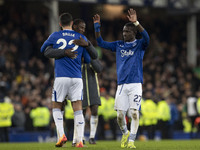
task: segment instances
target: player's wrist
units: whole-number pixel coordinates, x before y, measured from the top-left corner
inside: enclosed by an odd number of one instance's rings
[[[137,26],[140,24],[139,21],[137,21],[133,22],[134,25]]]
[[[68,50],[67,49],[65,50],[64,51],[65,56],[68,56],[69,54]]]
[[[95,32],[100,32],[100,25],[97,21],[95,24],[94,22],[94,26]]]
[[[85,42],[84,44],[83,42],[83,45],[80,46],[87,47],[89,46],[89,42]]]
[[[88,46],[87,46],[88,48],[91,44],[92,43],[88,42]]]

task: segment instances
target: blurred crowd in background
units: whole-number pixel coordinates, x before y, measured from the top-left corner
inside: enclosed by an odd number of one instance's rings
[[[0,7],[0,103],[0,121],[7,115],[11,117],[11,123],[4,124],[0,122],[0,130],[10,126],[23,128],[26,131],[37,131],[50,130],[54,137],[55,129],[51,114],[51,103],[52,85],[54,78],[53,61],[44,57],[40,52],[40,48],[42,44],[49,36],[49,24],[48,9],[43,9],[39,12],[29,12],[14,6],[4,5]],[[155,138],[155,130],[158,129],[163,133],[161,138],[173,138],[172,134],[174,130],[180,130],[186,132],[194,131],[193,126],[195,126],[198,132],[198,121],[191,125],[191,120],[194,122],[200,112],[200,76],[195,72],[193,67],[187,65],[186,57],[187,55],[186,44],[186,21],[184,16],[175,16],[169,15],[161,18],[159,14],[153,14],[137,14],[140,16],[139,20],[148,32],[150,36],[150,45],[145,55],[143,63],[144,69],[143,99],[142,106],[140,124],[139,135],[147,131],[149,140]],[[109,51],[99,48],[96,44],[92,22],[90,17],[90,22],[86,20],[87,28],[87,37],[93,43],[97,50],[104,69],[98,76],[102,103],[99,112],[100,117],[97,135],[99,139],[106,139],[104,131],[112,129],[112,139],[116,139],[117,130],[116,113],[113,108],[116,88],[116,73],[115,54]],[[127,21],[126,14],[123,14],[115,20],[106,20],[102,19],[101,26],[102,36],[104,40],[111,41],[122,39],[122,30],[123,26]],[[197,113],[191,116],[188,113],[188,105],[190,104],[187,100],[192,97],[197,98],[194,100],[197,107]],[[200,45],[198,45],[198,58],[197,66],[200,66],[200,56],[199,52]],[[66,121],[74,118],[66,114]],[[3,106],[3,103],[10,103],[10,106]],[[4,115],[3,111],[11,112]],[[90,113],[85,116],[88,120]],[[166,131],[166,127],[170,130],[167,134]],[[198,37],[198,44],[200,44],[200,40]],[[71,110],[66,109],[66,113]],[[86,123],[86,128],[89,127]]]

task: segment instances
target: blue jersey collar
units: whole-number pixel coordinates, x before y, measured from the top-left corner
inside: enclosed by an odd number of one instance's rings
[[[62,31],[73,31],[75,30],[69,29],[65,29]]]
[[[124,42],[127,44],[132,44],[136,42],[137,40],[136,38],[134,41],[128,42]]]

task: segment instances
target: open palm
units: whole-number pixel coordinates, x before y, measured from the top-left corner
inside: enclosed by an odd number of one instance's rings
[[[135,10],[131,8],[131,9],[128,10],[128,15],[127,16],[130,22],[131,21],[132,22],[136,22],[137,20],[137,15]]]

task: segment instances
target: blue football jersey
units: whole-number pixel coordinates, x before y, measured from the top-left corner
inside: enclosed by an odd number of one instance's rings
[[[137,39],[131,42],[117,41],[113,42],[109,42],[103,41],[102,37],[97,38],[98,45],[103,48],[108,49],[109,49],[114,52],[116,52],[116,59],[117,75],[117,79],[118,85],[127,83],[143,83],[143,63],[142,63],[145,50],[149,43],[149,36],[145,29],[142,33],[141,31],[142,39]]]
[[[61,31],[52,33],[49,37],[44,43],[41,48],[41,52],[44,52],[47,47],[51,45],[54,47],[52,48],[61,49],[66,49],[73,48],[73,51],[77,51],[78,53],[78,54],[77,58],[73,59],[69,58],[70,57],[65,57],[57,59],[55,59],[55,77],[63,77],[80,78],[82,77],[81,68],[82,61],[82,57],[84,57],[85,64],[86,63],[90,63],[90,57],[86,49],[83,47],[76,45],[73,44],[73,40],[76,39],[80,39],[80,35],[81,36],[87,41],[86,37],[83,35],[79,33],[72,30],[63,30]]]

